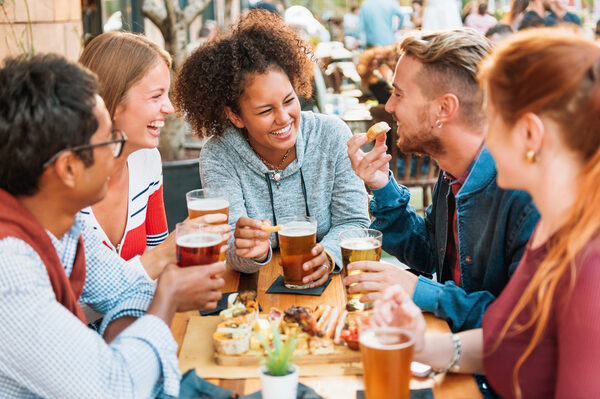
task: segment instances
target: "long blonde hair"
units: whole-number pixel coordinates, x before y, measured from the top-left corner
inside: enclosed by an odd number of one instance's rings
[[[161,60],[170,68],[172,63],[170,55],[164,50],[144,36],[127,32],[107,32],[96,37],[86,46],[80,57],[79,62],[94,72],[98,76],[102,89],[101,95],[112,119],[117,106],[125,97],[129,89],[145,76],[147,72]]]
[[[576,201],[568,211],[567,222],[559,228],[549,244],[550,250],[537,269],[527,287],[506,321],[492,350],[496,350],[501,340],[507,335],[517,334],[533,327],[533,337],[519,358],[513,371],[513,384],[516,396],[521,398],[521,391],[518,381],[519,370],[540,341],[551,314],[553,301],[559,282],[565,279],[573,289],[577,270],[575,260],[587,244],[600,233],[600,213],[596,210],[600,201],[600,60],[600,47],[593,42],[568,32],[557,29],[531,29],[517,34],[503,42],[491,56],[486,59],[480,69],[479,81],[487,91],[489,100],[510,127],[525,113],[532,112],[550,117],[559,127],[562,140],[568,148],[578,154],[585,163],[577,178],[579,183]],[[525,310],[532,310],[528,321],[522,325],[516,322],[518,316]]]

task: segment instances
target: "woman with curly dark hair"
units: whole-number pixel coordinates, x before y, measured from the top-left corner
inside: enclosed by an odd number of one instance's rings
[[[277,237],[259,229],[265,223],[277,223],[282,217],[304,215],[317,217],[317,243],[313,250],[314,258],[303,265],[305,271],[313,270],[303,281],[303,285],[314,287],[326,283],[330,271],[340,271],[339,232],[346,229],[367,227],[369,223],[365,187],[353,171],[346,153],[346,143],[351,134],[347,126],[338,118],[300,111],[298,94],[307,97],[311,94],[312,64],[308,45],[276,15],[256,9],[242,17],[229,35],[206,44],[194,52],[183,65],[175,85],[174,102],[198,134],[208,138],[200,155],[200,175],[204,188],[225,187],[230,193],[230,224],[235,225],[234,244],[228,249],[227,260],[234,269],[252,273],[270,260],[271,248],[278,246]]]

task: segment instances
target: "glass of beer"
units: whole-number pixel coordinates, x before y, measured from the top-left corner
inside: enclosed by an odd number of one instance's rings
[[[393,399],[410,399],[411,365],[414,347],[414,336],[410,331],[397,327],[372,325],[369,312],[364,312],[357,320],[359,328],[359,343],[363,365],[363,375],[365,386],[365,398],[370,399],[388,398]]]
[[[188,221],[176,224],[176,250],[177,264],[182,267],[211,264],[219,261],[220,252],[222,244],[222,235],[216,226],[204,225]]]
[[[379,261],[381,257],[382,235],[381,231],[370,229],[352,229],[340,232],[340,244],[342,255],[343,267],[342,271],[344,276],[359,274],[362,271],[356,270],[348,272],[348,264],[353,262],[366,260],[375,261]],[[346,307],[349,312],[354,311],[363,311],[372,307],[372,303],[361,303],[360,299],[365,293],[358,293],[350,294],[348,291],[353,284],[346,288],[346,298],[347,302]]]
[[[302,279],[306,276],[312,273],[312,270],[304,271],[302,265],[314,257],[311,252],[316,243],[317,220],[313,217],[299,216],[281,218],[280,223],[283,227],[279,232],[279,237],[281,257],[285,287],[292,289],[302,289],[309,288],[310,284],[303,283]]]
[[[189,217],[194,218],[209,214],[224,214],[228,217],[225,223],[227,223],[229,214],[229,194],[227,191],[218,189],[197,189],[186,193],[186,198]],[[226,254],[222,253],[219,258],[220,261],[225,261]],[[227,244],[225,241],[223,245]]]

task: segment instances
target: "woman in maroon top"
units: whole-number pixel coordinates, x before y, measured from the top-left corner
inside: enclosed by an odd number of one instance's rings
[[[375,307],[375,312],[385,323],[409,327],[416,335],[415,359],[442,371],[485,374],[494,389],[503,397],[544,398],[577,398],[600,397],[600,380],[597,376],[600,357],[600,213],[597,208],[600,204],[600,47],[591,41],[560,30],[540,29],[519,33],[502,44],[480,67],[479,79],[486,92],[486,109],[489,125],[486,142],[497,163],[498,185],[504,188],[525,190],[531,194],[540,212],[541,218],[517,270],[500,296],[487,310],[480,329],[453,334],[424,334],[425,326],[421,313],[399,287],[392,287]]]

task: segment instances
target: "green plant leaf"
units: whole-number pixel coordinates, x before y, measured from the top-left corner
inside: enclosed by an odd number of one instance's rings
[[[255,335],[262,345],[265,351],[265,355],[262,358],[264,366],[265,366],[270,374],[274,376],[282,376],[287,374],[293,362],[293,353],[299,341],[298,334],[294,333],[284,344],[283,342],[277,326],[273,324],[272,329],[273,340],[271,346],[267,341],[263,335],[259,333],[255,333]]]

